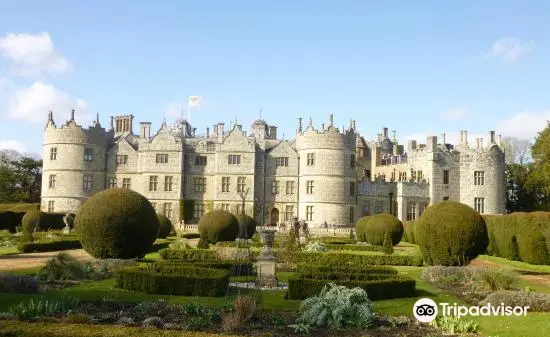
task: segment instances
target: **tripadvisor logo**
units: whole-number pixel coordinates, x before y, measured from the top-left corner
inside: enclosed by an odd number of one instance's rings
[[[469,315],[470,316],[525,316],[530,306],[505,306],[504,302],[496,306],[489,303],[483,306],[460,306],[455,303],[451,305],[448,303],[439,303],[440,309],[436,302],[428,298],[422,298],[415,303],[413,309],[413,314],[418,321],[426,323],[434,320],[439,313],[444,316],[455,316],[459,318]]]

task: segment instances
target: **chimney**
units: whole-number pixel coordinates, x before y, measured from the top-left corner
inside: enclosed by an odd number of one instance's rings
[[[442,145],[445,145],[446,143],[446,134],[444,133],[441,134],[441,139]]]
[[[427,144],[426,142],[427,149],[425,149],[429,152],[434,152],[437,147],[437,136],[428,136],[427,139]]]
[[[297,118],[298,123],[297,128],[297,133],[300,132],[302,132],[302,118],[300,117]]]
[[[142,138],[148,140],[150,139],[151,123],[152,122],[140,122],[140,138]]]
[[[355,131],[356,129],[356,122],[354,119],[352,122],[352,127]]]
[[[464,132],[464,144],[466,144],[467,146],[468,142],[468,131],[466,130],[462,131]]]
[[[464,132],[462,129],[460,132],[460,144],[463,144],[464,142]]]
[[[388,129],[389,128],[385,127],[383,129],[383,139],[388,138]]]
[[[480,149],[481,139],[482,138],[476,138],[476,148],[479,149]]]
[[[209,133],[210,130],[208,126],[206,129],[206,138],[209,138],[210,136],[210,131]]]
[[[499,134],[497,136],[497,143],[500,147],[502,143],[502,136],[503,135]]]
[[[275,126],[269,126],[269,137],[272,139],[277,139],[277,127]]]
[[[75,119],[75,109],[72,109],[71,112],[70,117],[70,121],[74,121]]]
[[[224,133],[224,123],[218,123],[217,126],[217,131],[218,141],[221,142],[223,141]]]
[[[489,145],[491,144],[495,144],[495,131],[491,131],[493,130],[489,131]]]
[[[381,142],[382,138],[382,134],[380,133],[378,133],[377,136],[377,141],[380,142]]]
[[[321,128],[323,130],[325,130],[325,125],[326,124],[322,123]]]
[[[114,127],[114,116],[111,116],[111,124],[110,122],[111,126],[111,130],[112,130],[116,129]]]
[[[411,151],[416,150],[417,146],[417,141],[415,140],[409,140],[408,143],[408,151]]]
[[[334,122],[333,124],[333,114],[330,114],[329,117],[329,125],[332,126],[333,126]]]

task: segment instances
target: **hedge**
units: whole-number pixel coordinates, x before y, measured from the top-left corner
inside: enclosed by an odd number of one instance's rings
[[[330,244],[337,244],[341,245],[348,244],[355,244],[359,241],[356,239],[351,239],[347,237],[320,237],[319,240],[320,242]]]
[[[200,238],[200,234],[198,233],[184,233],[180,235],[182,238],[189,239],[196,239]]]
[[[166,330],[155,328],[131,327],[107,325],[89,324],[79,324],[34,322],[31,324],[24,324],[20,321],[7,320],[3,320],[0,326],[0,336],[11,337],[72,337],[76,336],[83,337],[118,337],[137,336],[160,337],[182,337],[182,331]],[[185,331],[184,336],[189,337],[237,337],[236,335],[216,334],[193,331]]]
[[[338,252],[300,252],[297,257],[297,261],[314,265],[320,265],[333,266],[337,265],[342,266],[350,266],[355,268],[367,265],[378,265],[423,266],[423,260],[421,256],[401,255],[366,255],[350,254]]]
[[[254,265],[251,263],[239,263],[231,261],[222,260],[218,261],[205,261],[183,262],[171,260],[164,261],[155,261],[150,267],[158,272],[173,273],[182,267],[195,267],[215,269],[222,269],[231,271],[231,276],[250,276],[255,275],[254,270]]]
[[[229,278],[230,274],[228,270],[201,268],[189,266],[181,266],[173,273],[157,272],[153,269],[146,267],[130,267],[121,269],[116,272],[116,286],[123,289],[137,291],[154,294],[211,297],[221,297],[226,295],[229,285]]]
[[[339,250],[360,251],[369,251],[382,252],[384,251],[383,246],[372,246],[352,244],[324,244],[331,250]]]
[[[367,221],[363,225],[362,231],[364,231],[364,236],[367,242],[373,245],[383,246],[386,234],[390,234],[392,247],[396,245],[401,241],[404,231],[402,222],[396,217],[387,213],[381,213],[373,216],[369,216]],[[359,222],[357,226],[360,226]]]
[[[414,228],[415,222],[413,221],[403,221],[404,232],[403,236],[402,241],[407,242],[412,244],[416,244],[416,242],[414,234]]]
[[[397,276],[384,279],[366,280],[362,281],[352,280],[338,280],[334,283],[351,288],[355,287],[359,287],[365,290],[370,300],[381,300],[415,296],[415,281],[409,278]],[[288,282],[288,289],[286,299],[303,299],[311,297],[318,294],[322,290],[325,285],[331,281],[307,278],[299,275],[289,277]]]
[[[12,233],[16,233],[16,229],[21,223],[21,221],[26,212],[2,211],[4,212],[0,212],[0,230],[8,230]]]
[[[205,249],[183,249],[179,250],[166,248],[159,251],[161,258],[167,260],[178,260],[194,262],[195,261],[212,261],[219,260],[219,257],[216,251]]]
[[[38,252],[46,252],[66,250],[77,249],[81,249],[82,247],[80,241],[75,239],[76,240],[61,240],[49,242],[34,242],[22,243],[17,246],[17,249],[21,252],[25,253]]]
[[[298,263],[296,268],[298,273],[305,274],[310,274],[315,273],[319,274],[328,273],[332,273],[337,272],[347,274],[380,274],[397,275],[398,271],[393,268],[385,266],[359,266],[355,268],[348,266],[343,266],[335,265],[331,266],[321,265],[314,265],[303,263]]]
[[[26,207],[16,208],[18,207],[10,208],[6,208],[10,210],[0,211],[0,230],[8,230],[15,234],[17,226],[21,225],[22,219],[27,212],[32,210],[33,211],[38,210],[38,207],[34,207],[35,204],[22,204],[25,205],[32,205]],[[42,212],[42,218],[41,218],[39,230],[43,231],[64,229],[65,225],[62,218],[67,214],[65,213],[54,213]],[[25,209],[25,211],[21,211],[21,209]]]

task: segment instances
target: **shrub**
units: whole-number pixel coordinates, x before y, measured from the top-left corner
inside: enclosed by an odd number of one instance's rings
[[[314,265],[303,263],[297,263],[297,269],[298,273],[305,274],[326,274],[330,273],[353,274],[379,274],[397,275],[398,271],[393,268],[385,266],[359,266],[355,268],[350,268],[349,266],[333,265]]]
[[[28,212],[23,216],[22,220],[23,237],[23,241],[29,242],[33,242],[33,233],[39,230],[40,226],[40,222],[42,217],[42,212],[37,210],[33,210]]]
[[[394,253],[394,251],[390,236],[389,235],[387,231],[385,235],[384,234],[383,248],[383,252],[388,255],[390,255]]]
[[[121,269],[116,272],[116,286],[123,289],[131,290],[155,294],[170,295],[195,296],[220,297],[226,294],[229,284],[229,270],[199,268],[191,266],[186,268],[182,266],[173,273],[156,272],[154,269],[146,267],[132,267]]]
[[[282,263],[285,270],[291,270],[297,262],[299,251],[299,244],[292,228],[287,235],[283,237],[281,244],[281,248],[277,255],[277,259]]]
[[[364,251],[383,252],[384,250],[385,249],[381,246],[376,246],[361,244],[325,244],[325,245],[329,250],[352,251]]]
[[[15,233],[17,231],[17,227],[21,224],[22,219],[25,214],[25,212],[4,211],[0,211],[0,230],[7,230],[11,232],[11,233]]]
[[[231,272],[231,276],[249,276],[254,275],[254,268],[252,262],[237,262],[225,260],[201,261],[177,261],[170,260],[166,261],[156,262],[149,265],[148,268],[155,270],[156,272],[169,273],[175,273],[182,267],[186,268],[189,267],[193,267],[221,269],[229,270]]]
[[[215,244],[219,241],[234,241],[237,237],[239,233],[239,223],[235,216],[226,211],[220,210],[215,210],[207,213],[200,219],[198,227],[201,238],[209,243]]]
[[[374,317],[371,302],[365,290],[357,287],[350,289],[344,286],[337,286],[334,284],[330,284],[322,289],[319,294],[303,301],[300,307],[300,312],[301,316],[297,319],[297,323],[309,326],[324,327],[328,327],[332,329],[340,329],[347,325],[365,329],[374,325]]]
[[[192,246],[188,243],[187,239],[182,238],[178,238],[177,240],[172,243],[169,244],[168,248],[174,250],[192,249]]]
[[[16,275],[4,273],[0,273],[0,293],[37,293],[39,290],[38,282],[34,278],[27,276]]]
[[[435,327],[448,334],[456,334],[473,333],[478,331],[479,324],[474,321],[470,321],[462,320],[458,317],[454,316],[448,316],[438,315],[435,320],[431,321],[430,325]]]
[[[254,235],[256,231],[257,223],[253,218],[243,213],[240,213],[235,216],[239,224],[239,233],[238,238],[247,239],[251,239],[253,235]]]
[[[148,200],[143,196],[129,189],[119,188],[115,189],[108,189],[95,194],[86,201],[76,216],[75,228],[83,247],[89,254],[96,258],[132,258],[141,257],[150,251],[159,231],[160,225],[154,209]]]
[[[47,261],[45,266],[41,268],[38,274],[38,279],[50,282],[58,280],[81,280],[87,278],[87,269],[85,264],[77,260],[73,257],[66,253],[62,252]]]
[[[452,201],[444,201],[436,204],[426,209],[426,210],[415,223],[415,238],[419,246],[426,263],[430,265],[445,265],[449,266],[464,265],[469,263],[473,259],[486,250],[488,243],[488,238],[487,229],[484,220],[477,212],[467,205]]]
[[[224,315],[222,318],[222,327],[224,331],[233,331],[241,327],[245,323],[252,319],[259,309],[259,301],[255,298],[248,296],[238,296],[233,302],[233,311]]]
[[[357,240],[362,242],[366,242],[367,241],[366,234],[366,230],[367,224],[370,218],[370,216],[366,216],[361,218],[360,218],[356,224],[355,228]]]
[[[172,231],[173,230],[173,226],[169,218],[164,215],[160,214],[157,214],[158,222],[159,220],[160,228],[157,237],[157,238],[161,238],[163,239],[168,237]]]
[[[352,244],[356,244],[358,241],[356,239],[352,239],[345,237],[321,237],[320,236],[319,241],[323,243],[337,245]]]
[[[402,241],[404,241],[408,242],[412,244],[416,244],[416,241],[414,235],[414,229],[415,221],[404,221],[402,222],[404,230],[404,233]]]
[[[21,252],[25,253],[36,252],[46,252],[66,250],[77,249],[81,249],[82,245],[79,240],[72,240],[68,239],[66,240],[61,240],[49,242],[42,242],[22,243],[17,246],[17,249]]]
[[[329,250],[329,249],[325,244],[318,242],[314,242],[305,246],[302,250],[305,252],[325,252]]]
[[[487,289],[491,291],[508,290],[515,290],[519,289],[520,279],[514,274],[509,272],[505,272],[496,270],[483,270],[480,274],[480,278],[483,284]]]
[[[403,225],[399,219],[392,215],[387,213],[381,213],[369,217],[367,222],[363,226],[363,228],[367,242],[373,245],[383,246],[384,240],[384,236],[389,233],[392,245],[396,245],[400,242],[403,235]]]
[[[546,239],[542,233],[538,229],[531,227],[527,227],[529,228],[524,228],[520,234],[519,239],[518,245],[519,255],[521,257],[521,261],[533,264],[541,265],[546,264],[550,264],[550,259],[547,248],[547,244]]]
[[[209,249],[209,244],[207,240],[202,238],[200,238],[197,244],[197,248],[202,249]]]
[[[529,306],[529,311],[542,312],[550,312],[550,294],[534,292],[503,290],[501,291],[497,291],[490,294],[484,300],[479,303],[480,306],[488,304],[502,303],[506,306]]]
[[[465,283],[474,280],[474,274],[476,270],[472,268],[456,267],[434,266],[423,268],[421,278],[426,281],[433,283],[438,283],[449,286],[458,283]]]
[[[200,249],[189,249],[181,250],[167,249],[163,249],[159,251],[159,253],[162,259],[169,260],[195,261],[212,261],[219,260],[219,256],[216,252],[212,250]]]
[[[356,268],[367,265],[396,265],[409,266],[422,266],[422,256],[398,255],[366,255],[350,254],[339,252],[312,253],[304,252],[300,252],[297,256],[297,262],[309,263],[309,264],[333,266],[336,265],[352,267]]]
[[[196,239],[200,238],[200,234],[198,233],[183,233],[178,236],[181,236],[182,238],[189,239]]]

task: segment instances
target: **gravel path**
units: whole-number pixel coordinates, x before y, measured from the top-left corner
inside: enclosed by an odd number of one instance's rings
[[[27,253],[8,255],[0,256],[0,272],[4,271],[8,271],[20,269],[29,269],[39,267],[45,264],[47,260],[54,256],[60,252],[43,252],[41,253]],[[75,250],[69,250],[63,251],[68,253],[72,256],[79,260],[91,259],[91,256],[82,249],[77,249]]]
[[[503,268],[503,266],[497,263],[490,261],[473,260],[470,264],[470,266],[479,267],[485,267],[493,269],[498,268],[496,269],[512,270],[518,273],[519,278],[524,280],[530,282],[543,285],[550,287],[550,274],[544,273],[532,272],[519,269],[513,267],[507,266]]]

